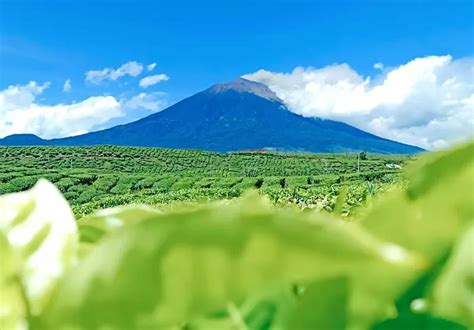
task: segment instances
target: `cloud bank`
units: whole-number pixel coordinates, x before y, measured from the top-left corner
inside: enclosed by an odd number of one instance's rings
[[[106,80],[110,80],[114,81],[124,76],[130,76],[135,77],[142,73],[144,67],[142,64],[135,61],[131,61],[124,64],[117,69],[105,68],[101,70],[95,70],[87,71],[85,75],[86,75],[86,81],[95,84],[99,84]]]
[[[142,93],[129,99],[117,99],[112,96],[93,96],[76,103],[48,105],[39,103],[37,99],[50,85],[49,81],[41,85],[33,81],[25,85],[12,85],[0,92],[0,138],[13,134],[22,133],[32,133],[44,138],[55,138],[82,134],[88,132],[112,119],[126,116],[128,112],[139,108],[154,111],[162,109],[165,105],[163,98],[164,94],[157,92],[148,94]]]
[[[131,98],[132,99],[122,101],[122,106],[128,109],[132,109],[132,110],[141,108],[153,111],[157,111],[163,109],[167,106],[167,102],[163,97],[167,94],[160,92],[156,92],[152,93],[141,93]]]
[[[374,77],[365,77],[354,70],[347,64],[337,64],[321,68],[299,67],[288,73],[281,73],[262,70],[243,76],[244,78],[266,84],[285,102],[291,111],[307,117],[318,117],[342,121],[380,136],[429,149],[440,149],[460,141],[474,137],[474,58],[455,59],[449,56],[429,56],[415,59],[398,67],[388,68],[379,63],[374,66],[382,72]]]
[[[143,88],[147,88],[160,82],[169,80],[169,77],[165,74],[156,74],[158,75],[153,75],[142,78],[139,83],[139,86]]]

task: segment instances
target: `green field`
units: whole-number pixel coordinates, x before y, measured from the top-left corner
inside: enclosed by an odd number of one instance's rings
[[[195,151],[114,147],[60,148],[1,148],[0,213],[0,329],[88,330],[93,329],[252,330],[396,330],[465,330],[474,328],[474,147],[473,143],[442,152],[417,155],[417,159],[397,156],[363,155],[358,168],[357,155],[267,154],[220,154]],[[387,164],[398,164],[403,169],[391,168]],[[130,202],[156,205],[129,205]]]
[[[178,202],[209,200],[238,197],[246,190],[255,188],[279,205],[295,204],[303,208],[314,208],[332,210],[341,187],[349,188],[343,212],[346,216],[353,207],[362,204],[368,197],[385,190],[392,184],[399,181],[399,170],[387,168],[387,164],[405,165],[409,159],[405,156],[381,155],[368,155],[358,162],[357,154],[299,154],[271,153],[267,154],[245,153],[233,153],[223,154],[204,151],[102,146],[98,147],[0,147],[0,194],[21,191],[31,188],[40,177],[46,178],[56,185],[72,205],[76,214],[83,215],[102,208],[132,203],[160,205]]]

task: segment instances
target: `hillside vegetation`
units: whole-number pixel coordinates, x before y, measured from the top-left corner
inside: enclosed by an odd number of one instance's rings
[[[341,187],[348,187],[348,195],[342,211],[347,215],[353,207],[361,204],[369,197],[399,181],[399,170],[387,167],[388,163],[403,166],[411,159],[407,156],[385,155],[363,155],[359,162],[356,154],[242,153],[219,153],[189,150],[101,146],[97,147],[0,147],[0,194],[21,191],[31,188],[39,178],[45,178],[54,183],[69,201],[78,215],[84,215],[101,208],[133,203],[160,205],[176,202],[210,200],[237,197],[250,188],[257,188],[261,194],[267,195],[274,203],[282,205],[295,204],[302,208],[333,209]]]

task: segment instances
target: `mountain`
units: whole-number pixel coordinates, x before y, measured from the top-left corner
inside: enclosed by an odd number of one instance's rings
[[[414,153],[423,150],[416,147],[392,141],[373,135],[341,122],[316,118],[307,118],[290,112],[279,98],[265,85],[240,78],[233,82],[215,85],[208,89],[183,100],[164,110],[134,122],[78,136],[49,140],[43,140],[29,136],[12,136],[0,140],[0,144],[17,145],[33,144],[66,145],[74,146],[106,144],[134,146],[199,149],[223,152],[230,151],[267,149],[290,151],[329,152],[345,152],[364,151],[378,153]]]
[[[25,146],[38,145],[47,145],[49,141],[45,140],[44,140],[37,136],[33,134],[13,134],[15,135],[10,135],[2,139],[0,139],[0,145]]]

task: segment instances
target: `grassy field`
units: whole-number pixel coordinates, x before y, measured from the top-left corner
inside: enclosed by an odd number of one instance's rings
[[[113,147],[70,148],[0,148],[1,179],[0,212],[0,329],[99,329],[260,330],[329,329],[393,330],[398,329],[465,330],[474,328],[473,301],[474,183],[474,143],[447,151],[420,155],[416,161],[406,157],[369,155],[357,165],[357,155],[265,154],[220,154],[194,151]],[[128,205],[91,212],[97,209],[131,202],[154,204],[160,206]],[[230,201],[198,202],[232,197]],[[381,197],[369,203],[375,193]]]
[[[359,162],[356,154],[234,153],[223,154],[191,150],[181,150],[150,148],[137,148],[110,146],[94,147],[0,147],[0,194],[21,191],[31,188],[39,178],[46,178],[55,184],[71,203],[76,214],[83,215],[102,208],[133,203],[143,203],[157,205],[165,205],[179,202],[209,200],[238,197],[247,189],[254,188],[267,195],[275,203],[280,205],[295,204],[302,208],[315,208],[329,211],[333,209],[341,187],[348,187],[347,197],[342,211],[346,216],[353,207],[362,204],[367,198],[399,181],[399,170],[388,168],[387,164],[396,164],[404,167],[409,158],[405,156],[383,155],[363,155]]]

